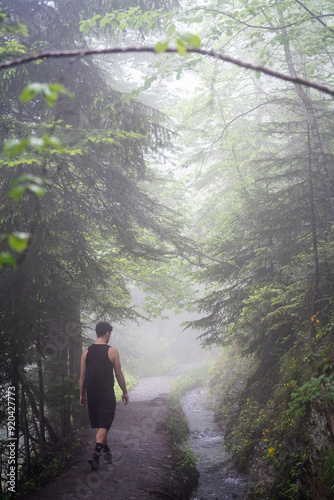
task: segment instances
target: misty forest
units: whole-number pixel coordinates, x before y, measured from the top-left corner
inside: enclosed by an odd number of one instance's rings
[[[143,377],[164,374],[181,364],[205,362],[207,367],[202,381],[210,395],[216,422],[224,427],[224,444],[237,468],[250,478],[249,498],[317,500],[334,498],[334,156],[334,12],[332,0],[72,0],[0,0],[1,42],[0,67],[1,136],[0,173],[1,206],[0,259],[1,408],[2,438],[15,429],[16,478],[19,493],[38,487],[43,458],[54,457],[58,444],[88,425],[86,411],[79,406],[78,382],[82,350],[93,342],[97,321],[110,321],[114,327],[111,343],[118,349],[129,390]],[[1,496],[12,497],[6,486],[8,446],[1,439]],[[9,394],[14,397],[15,421],[8,420]]]

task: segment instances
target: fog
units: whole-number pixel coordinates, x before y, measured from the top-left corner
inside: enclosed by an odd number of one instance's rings
[[[113,326],[113,332],[109,344],[119,350],[122,366],[126,371],[138,377],[164,374],[178,366],[196,363],[200,364],[207,359],[213,359],[219,354],[219,348],[204,348],[199,338],[199,333],[189,328],[185,329],[183,323],[197,319],[198,315],[185,312],[177,315],[170,311],[165,311],[163,315],[164,319],[154,319],[150,321],[141,320],[139,324],[130,320],[122,324],[109,320]],[[93,342],[96,338],[93,324],[89,332],[89,337]]]
[[[298,489],[307,475],[320,485],[327,479],[319,474],[327,448],[310,447],[309,430],[302,423],[318,413],[334,437],[332,417],[333,385],[333,295],[334,213],[333,100],[319,91],[324,85],[333,87],[333,2],[262,2],[244,0],[229,2],[139,2],[117,2],[28,0],[1,0],[1,141],[5,145],[1,155],[0,324],[2,351],[0,356],[1,386],[13,388],[17,417],[13,434],[30,476],[34,460],[44,458],[48,446],[71,434],[77,424],[78,383],[82,348],[95,341],[94,324],[103,319],[115,327],[109,343],[118,349],[124,373],[133,387],[140,378],[162,376],[181,366],[198,364],[219,354],[219,349],[202,349],[199,332],[184,325],[197,319],[208,344],[230,346],[230,351],[220,357],[210,381],[210,390],[220,405],[216,413],[227,418],[229,446],[242,466],[273,464],[269,476],[284,463],[299,464],[289,470],[291,485],[280,484],[277,492],[289,487],[303,499],[307,491]],[[150,45],[151,54],[106,54],[106,49],[129,45]],[[247,65],[231,64],[211,57],[224,53]],[[277,497],[269,484],[262,497]],[[8,397],[3,393],[3,416],[8,410]],[[88,55],[85,49],[101,48],[100,54]],[[77,57],[70,59],[68,50],[78,50]],[[287,433],[294,432],[294,451]],[[327,467],[332,473],[333,449]],[[300,77],[320,83],[316,87]],[[232,375],[228,386],[224,372]],[[308,468],[319,463],[319,472]]]

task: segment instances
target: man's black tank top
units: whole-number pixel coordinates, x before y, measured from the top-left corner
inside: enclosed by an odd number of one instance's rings
[[[114,385],[114,367],[108,356],[108,351],[110,346],[106,344],[94,344],[88,347],[88,352],[86,358],[86,364],[87,366],[93,361],[92,356],[96,360],[100,362],[105,372],[106,378],[105,376],[106,383],[104,388],[112,388]]]

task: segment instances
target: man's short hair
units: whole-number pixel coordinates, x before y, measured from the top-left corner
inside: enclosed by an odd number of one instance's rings
[[[109,323],[105,322],[100,322],[96,325],[95,329],[97,337],[101,337],[105,335],[106,332],[112,332],[113,328]]]

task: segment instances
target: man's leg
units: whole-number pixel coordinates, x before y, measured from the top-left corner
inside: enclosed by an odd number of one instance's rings
[[[98,400],[96,399],[94,394],[88,393],[87,398],[88,402],[88,406],[89,416],[92,428],[96,428],[96,437],[97,433],[99,424],[98,403]],[[96,444],[93,452],[91,456],[89,457],[88,462],[91,466],[95,470],[100,468],[99,464],[99,460],[101,452],[103,445],[99,444],[96,438]]]
[[[88,458],[88,463],[91,465],[92,469],[100,469],[99,460],[103,446],[101,443],[96,442],[95,447],[93,453],[89,459]]]
[[[107,443],[107,438],[108,430],[103,428],[97,428],[96,431],[96,443],[101,443],[104,447]]]
[[[111,464],[112,462],[112,456],[109,448],[107,442],[107,438],[108,430],[103,428],[99,428],[97,429],[96,430],[96,445],[95,449],[97,453],[101,453],[103,450],[103,459],[104,463]]]
[[[96,428],[96,442],[94,451],[92,455],[89,459],[88,461],[92,467],[92,469],[98,469],[99,467],[99,459],[102,452],[107,453],[105,452],[110,451],[107,444],[107,436],[108,430],[104,428]],[[109,462],[104,454],[104,460],[107,463],[111,463],[111,458]]]
[[[107,443],[107,435],[114,418],[116,402],[114,392],[106,394],[104,398],[100,395],[101,399],[96,402],[96,411],[98,424],[93,426],[96,428],[96,443],[93,455],[88,461],[92,466],[92,468],[97,469],[99,468],[99,459],[103,450],[103,461],[111,465],[112,461],[111,453]]]

